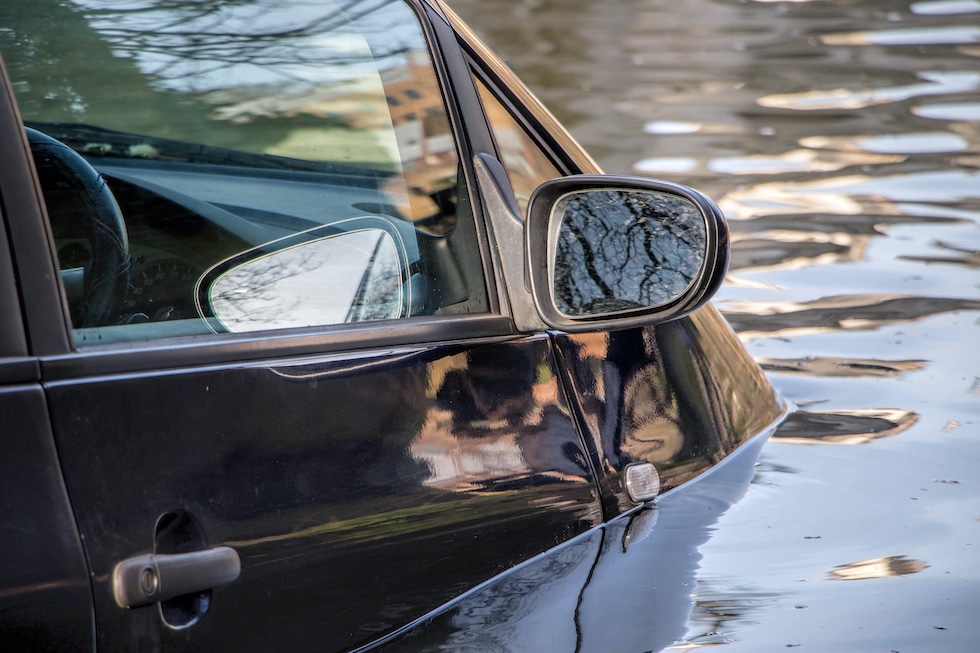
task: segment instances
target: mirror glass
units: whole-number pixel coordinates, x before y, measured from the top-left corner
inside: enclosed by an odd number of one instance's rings
[[[705,217],[698,206],[686,198],[666,192],[637,190],[596,189],[569,193],[556,202],[553,215],[551,238],[555,241],[550,249],[555,252],[550,271],[556,310],[568,318],[597,317],[667,305],[683,296],[696,280],[708,254]]]
[[[258,255],[243,255],[220,266],[226,270],[215,276],[207,288],[207,300],[212,316],[228,331],[237,332],[344,323],[402,317],[408,303],[398,250],[391,235],[382,229],[364,229],[335,234]]]

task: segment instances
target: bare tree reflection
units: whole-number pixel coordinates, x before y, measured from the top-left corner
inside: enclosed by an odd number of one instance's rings
[[[678,298],[690,285],[705,259],[706,233],[704,219],[699,209],[687,200],[667,193],[607,190],[573,194],[560,201],[556,210],[563,212],[554,272],[555,293],[559,310],[568,315],[601,315],[620,310],[665,304]]]
[[[403,279],[397,250],[391,238],[383,231],[375,229],[348,232],[285,248],[262,255],[253,250],[230,260],[231,269],[224,272],[225,264],[216,268],[217,275],[207,284],[206,312],[212,311],[224,327],[233,332],[333,324],[401,317],[404,304]]]
[[[162,0],[124,4],[110,0],[90,0],[82,3],[86,17],[94,23],[102,37],[109,41],[117,56],[136,58],[148,65],[147,72],[162,79],[183,79],[192,68],[192,76],[201,77],[227,71],[235,66],[244,65],[274,69],[280,76],[307,79],[300,67],[309,64],[341,66],[376,61],[424,47],[417,34],[407,31],[393,38],[392,24],[404,18],[400,12],[384,11],[387,7],[402,4],[394,0],[355,0],[295,7],[286,12],[275,2],[260,0],[221,0],[207,3],[182,0]],[[344,47],[336,43],[326,45],[317,38],[327,33],[335,34],[350,30],[354,21],[365,36],[373,32],[387,36],[371,44],[373,52],[351,46],[353,40]]]

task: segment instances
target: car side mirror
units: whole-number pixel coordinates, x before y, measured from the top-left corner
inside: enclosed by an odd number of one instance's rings
[[[211,268],[198,282],[197,295],[198,311],[213,328],[233,332],[305,327],[406,317],[411,314],[419,293],[417,275],[411,274],[411,262],[419,257],[406,251],[406,241],[390,221],[377,217],[359,217],[297,233],[236,255]]]
[[[545,324],[569,332],[615,329],[653,324],[685,316],[707,302],[725,278],[730,254],[728,231],[722,212],[710,199],[691,188],[659,181],[608,175],[580,175],[551,180],[538,187],[530,199],[525,232],[528,279],[535,306]]]

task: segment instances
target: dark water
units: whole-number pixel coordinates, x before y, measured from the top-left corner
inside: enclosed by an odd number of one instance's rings
[[[670,651],[722,645],[725,651],[953,651],[980,649],[980,273],[980,0],[771,2],[722,0],[588,2],[577,0],[455,0],[451,4],[533,89],[608,172],[655,176],[695,186],[717,199],[734,231],[734,266],[715,302],[779,390],[801,408],[763,449],[753,482],[745,496],[710,527],[691,594],[687,629]]]

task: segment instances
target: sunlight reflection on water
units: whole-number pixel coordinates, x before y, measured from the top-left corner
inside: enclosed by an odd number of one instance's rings
[[[800,110],[855,109],[893,102],[900,102],[916,97],[930,95],[945,95],[973,91],[980,88],[980,73],[968,72],[945,72],[932,71],[917,73],[924,83],[891,87],[854,89],[840,88],[763,96],[757,100],[759,106]]]
[[[824,35],[819,38],[821,42],[827,45],[916,45],[961,44],[980,42],[980,27],[970,26],[941,26],[943,27],[923,28],[891,29],[887,30],[854,32]]]
[[[913,2],[910,7],[910,11],[914,14],[925,15],[951,15],[975,13],[980,13],[980,0],[928,0],[920,2]]]
[[[938,103],[913,107],[911,110],[915,115],[936,120],[959,121],[971,121],[975,122],[980,121],[980,103]]]
[[[801,139],[800,145],[815,149],[833,149],[847,151],[864,151],[876,153],[905,154],[953,152],[963,151],[969,149],[969,142],[963,136],[942,132],[928,132],[926,133],[912,133],[881,135],[875,136],[871,135],[836,137],[810,137]]]

